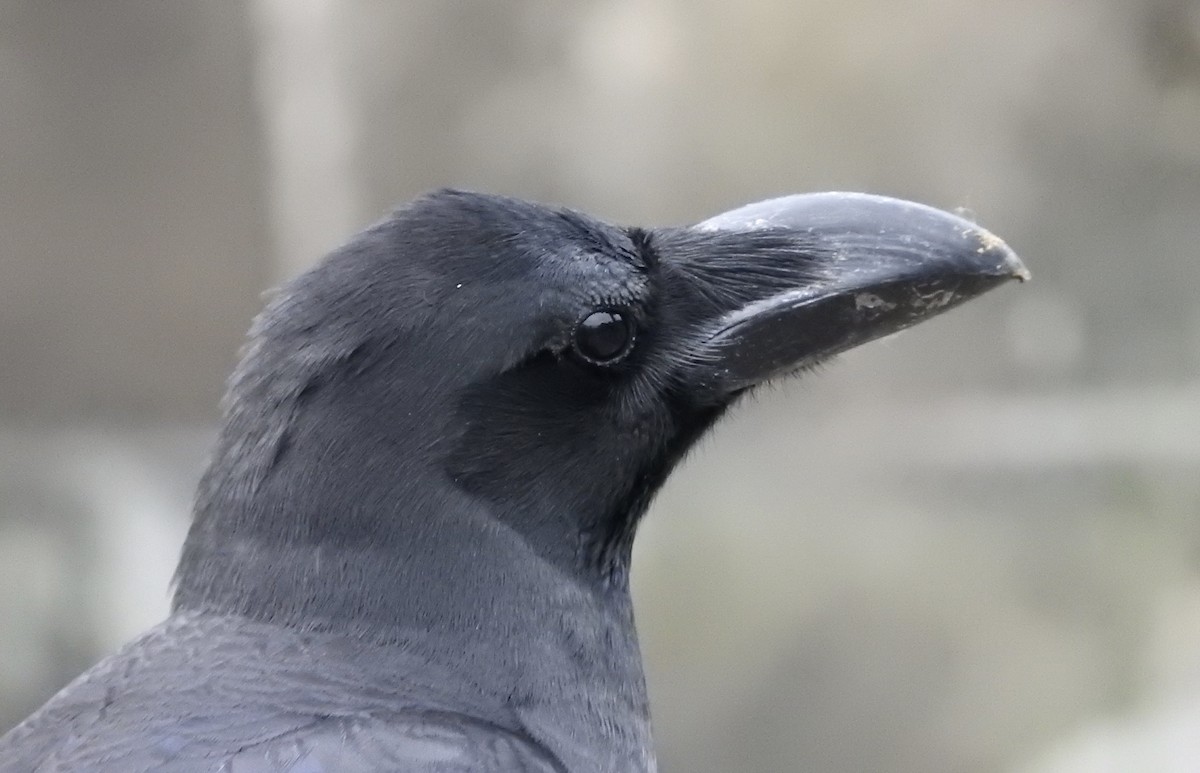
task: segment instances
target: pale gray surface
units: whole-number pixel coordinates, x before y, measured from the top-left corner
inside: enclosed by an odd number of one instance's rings
[[[1194,2],[991,3],[781,2],[284,3],[167,4],[144,0],[89,4],[0,0],[0,234],[0,697],[0,727],[7,727],[89,663],[162,614],[176,548],[216,415],[216,399],[261,291],[390,206],[432,186],[458,185],[557,201],[625,222],[695,221],[735,204],[792,191],[859,188],[969,209],[1024,256],[1035,277],[903,336],[877,344],[736,410],[671,481],[642,533],[634,576],[663,770],[1126,771],[1156,759],[1187,760],[1188,748],[1163,755],[1200,711],[1200,227],[1200,10]]]

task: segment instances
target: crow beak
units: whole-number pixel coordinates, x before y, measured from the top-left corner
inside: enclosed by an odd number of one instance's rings
[[[961,217],[920,204],[885,197],[853,193],[822,193],[788,196],[752,204],[718,215],[693,227],[693,232],[718,236],[723,244],[736,234],[748,236],[738,261],[770,261],[778,275],[781,262],[795,261],[797,280],[789,284],[771,283],[760,296],[723,311],[702,333],[696,360],[705,373],[697,381],[721,394],[730,395],[776,376],[804,368],[843,351],[910,326],[948,310],[1011,279],[1028,280],[1031,275],[1011,249],[996,236]],[[756,256],[754,246],[766,235],[771,246]],[[747,274],[762,264],[744,265]]]

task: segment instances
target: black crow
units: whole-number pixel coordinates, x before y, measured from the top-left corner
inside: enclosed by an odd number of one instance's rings
[[[255,322],[225,399],[223,428],[196,498],[193,522],[178,566],[171,617],[80,677],[0,741],[0,771],[343,773],[374,771],[654,771],[655,762],[628,580],[633,534],[654,493],[694,441],[746,390],[943,311],[1027,271],[1002,241],[968,221],[921,205],[863,194],[803,194],[752,204],[687,228],[618,228],[573,211],[474,193],[443,190],[403,207],[279,290]]]

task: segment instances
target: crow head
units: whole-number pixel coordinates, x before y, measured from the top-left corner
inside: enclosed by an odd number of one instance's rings
[[[365,232],[280,290],[254,324],[243,360],[230,381],[224,426],[211,467],[203,480],[177,583],[176,604],[290,619],[396,613],[394,605],[446,604],[445,594],[486,598],[515,574],[546,571],[600,592],[624,589],[635,525],[674,464],[737,397],[766,380],[801,370],[846,349],[934,316],[1026,271],[1000,239],[961,218],[917,204],[861,194],[815,194],[775,199],[728,212],[694,226],[648,230],[613,226],[575,212],[494,196],[445,190],[418,200]]]

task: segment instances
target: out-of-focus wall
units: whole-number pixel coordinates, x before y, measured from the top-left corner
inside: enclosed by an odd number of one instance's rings
[[[970,210],[1023,254],[1035,277],[904,335],[852,353],[824,371],[752,399],[699,448],[662,494],[639,540],[635,581],[663,770],[980,771],[1139,770],[1148,759],[1185,760],[1174,747],[1200,735],[1200,208],[1200,6],[1187,0],[992,3],[884,0],[402,3],[268,0],[209,4],[5,0],[0,10],[0,472],[0,714],[0,728],[10,726],[81,669],[165,612],[169,576],[216,417],[218,396],[261,291],[312,262],[342,237],[423,190],[451,184],[564,203],[627,223],[686,222],[758,197],[814,189],[867,189]]]
[[[8,2],[0,4],[0,165],[3,172],[0,334],[0,415],[13,422],[35,421],[58,425],[110,420],[134,425],[163,420],[211,421],[222,378],[269,274],[262,138],[253,106],[253,45],[244,10],[233,4]]]

